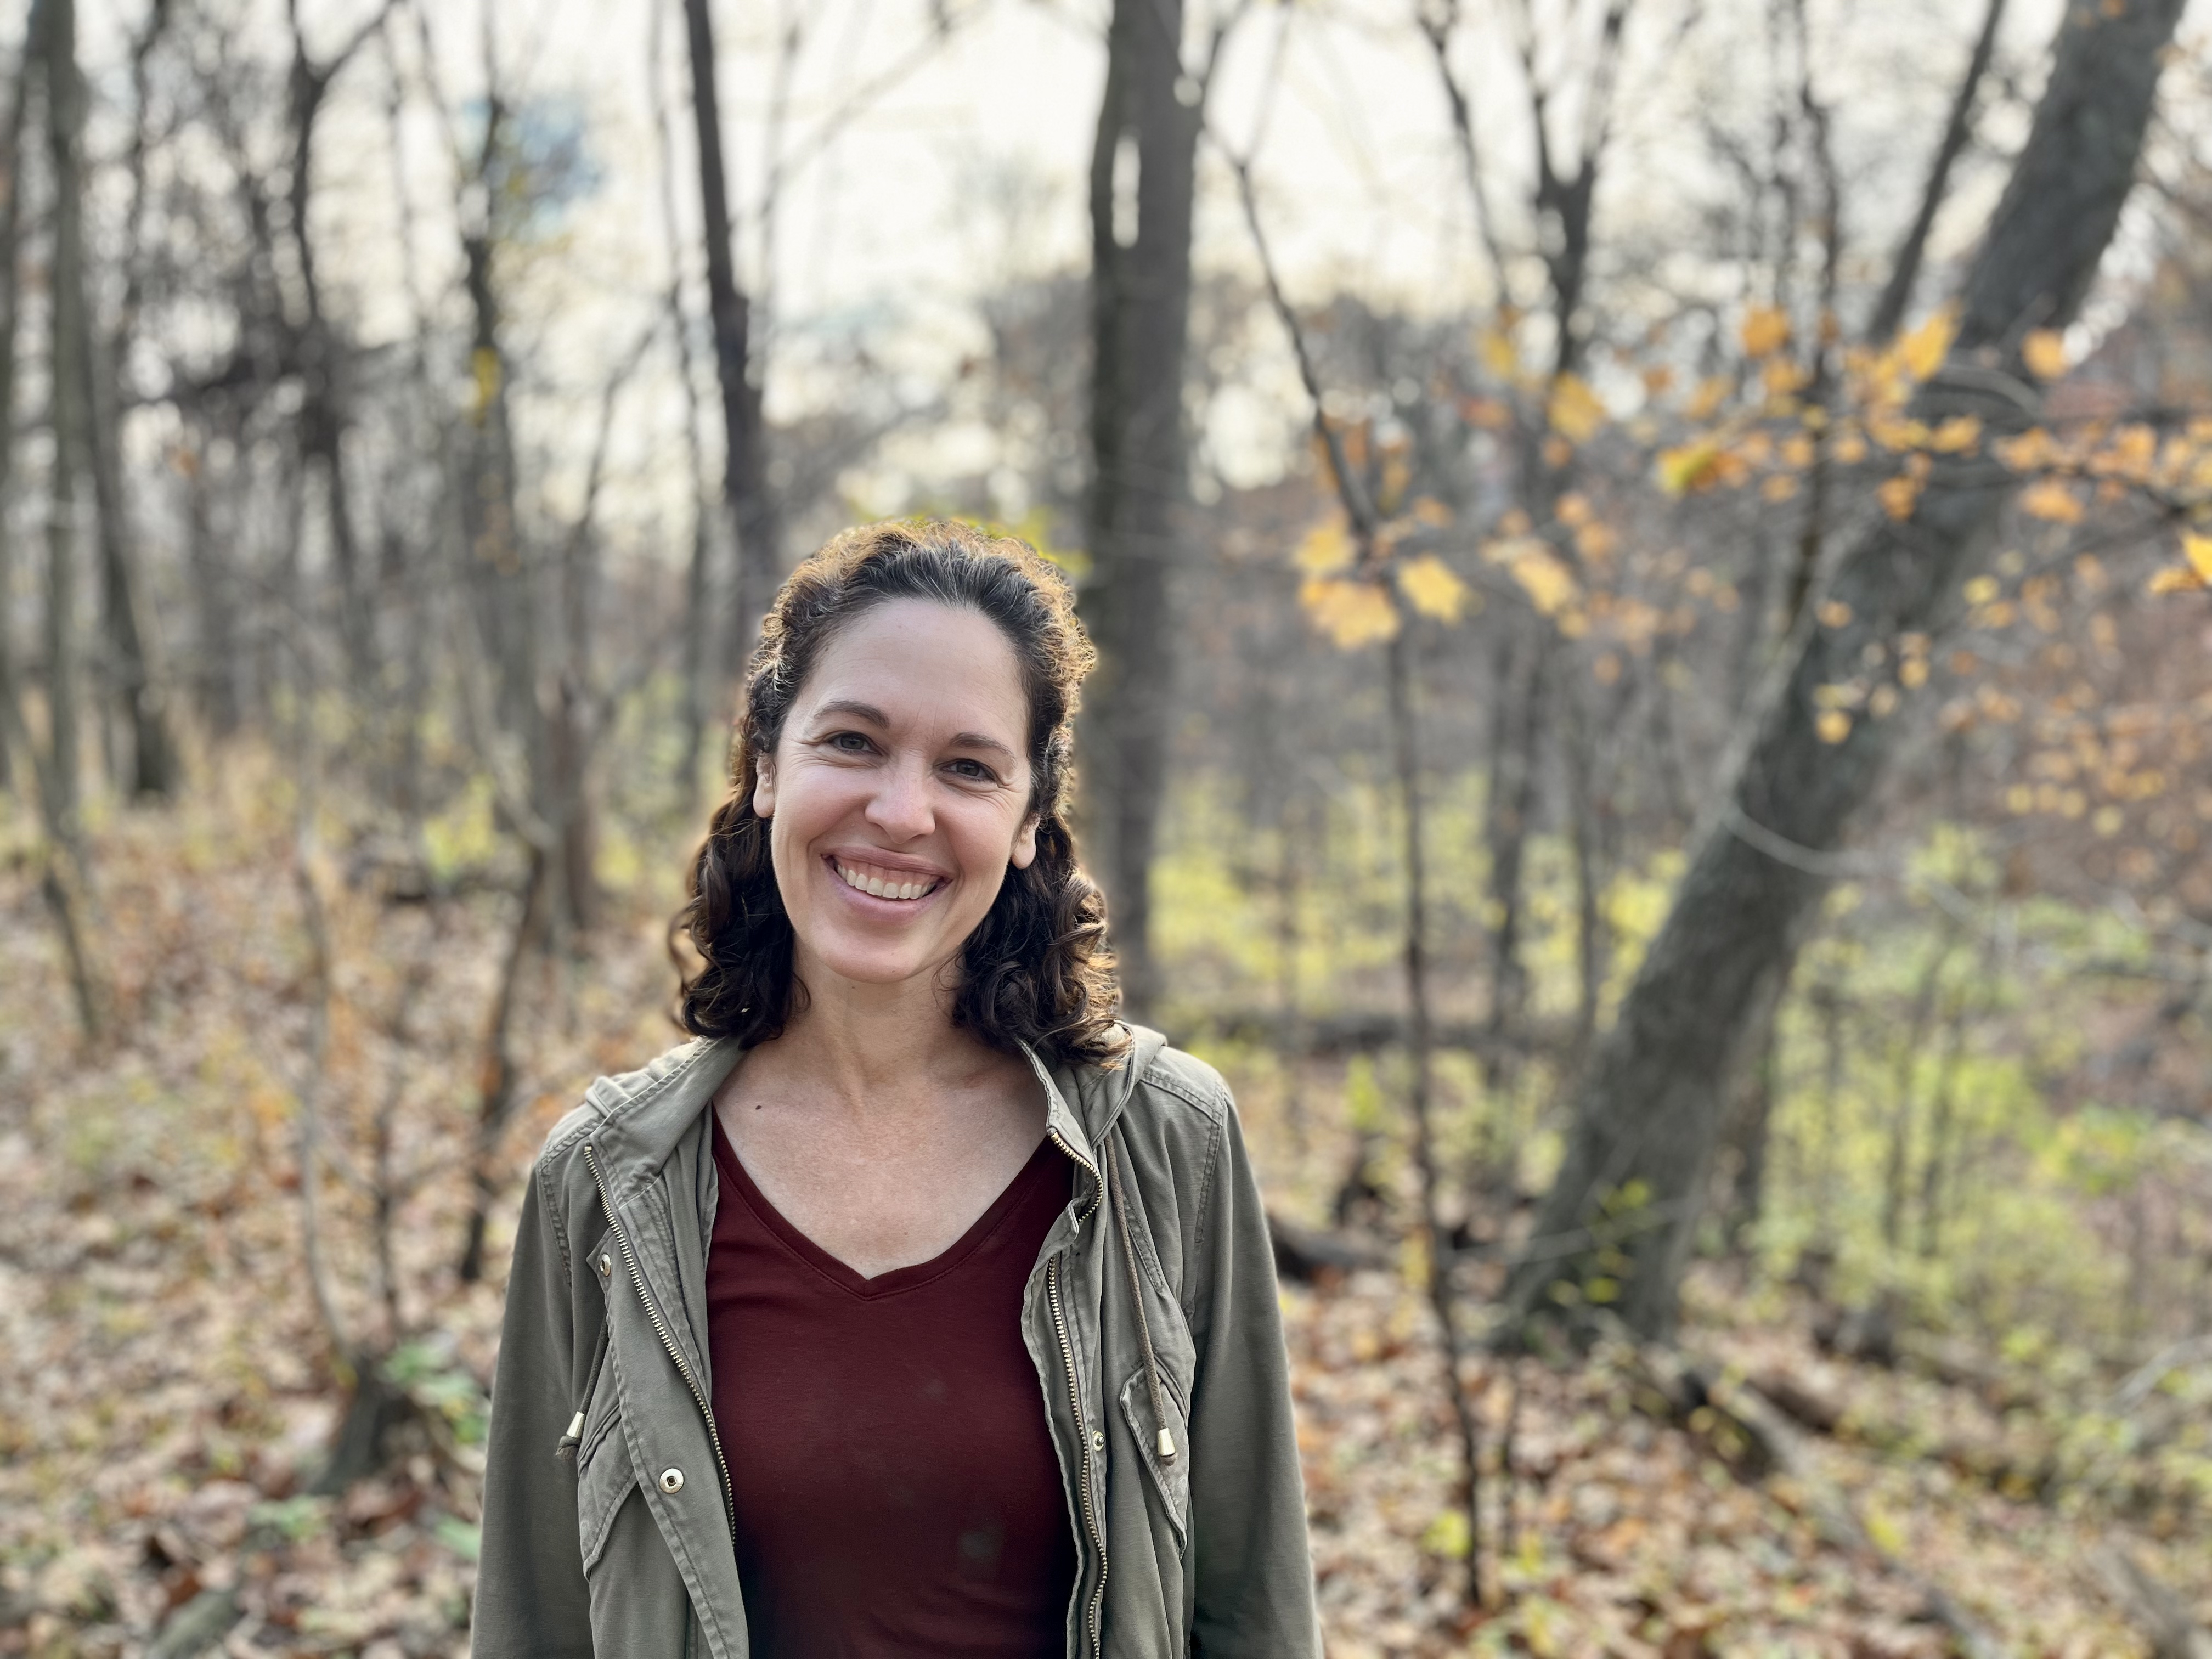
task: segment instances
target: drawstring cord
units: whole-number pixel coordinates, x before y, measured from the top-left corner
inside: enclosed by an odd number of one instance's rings
[[[578,1454],[586,1415],[598,1389],[610,1347],[611,1320],[602,1328],[597,1342],[593,1361],[582,1401],[556,1447],[555,1455],[563,1462],[573,1460]]]
[[[1109,1194],[1116,1217],[1133,1293],[1133,1303],[1154,1417],[1158,1425],[1157,1451],[1163,1463],[1175,1461],[1178,1449],[1168,1428],[1162,1385],[1146,1310],[1143,1287],[1127,1212],[1127,1201],[1123,1188],[1115,1134],[1110,1130],[1105,1139],[1106,1165]]]

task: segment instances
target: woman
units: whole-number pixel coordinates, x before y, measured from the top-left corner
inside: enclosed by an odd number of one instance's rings
[[[1216,1073],[1147,1031],[1117,1024],[1101,897],[1077,866],[1066,819],[1073,715],[1091,654],[1059,574],[1027,547],[950,523],[849,531],[799,567],[779,595],[750,668],[728,799],[716,812],[679,922],[705,963],[684,985],[681,1019],[696,1038],[639,1073],[599,1082],[552,1133],[533,1170],[517,1241],[494,1400],[474,1638],[477,1656],[717,1656],[717,1659],[1318,1656],[1320,1648],[1270,1243],[1229,1093]]]

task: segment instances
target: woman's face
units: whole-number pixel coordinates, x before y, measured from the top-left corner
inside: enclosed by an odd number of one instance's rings
[[[799,975],[819,990],[823,973],[861,984],[894,984],[945,969],[991,908],[1010,865],[1024,868],[1035,858],[1036,817],[1029,811],[1031,777],[1026,757],[1029,709],[1016,656],[1000,629],[980,614],[917,599],[884,602],[844,626],[826,645],[795,699],[775,753],[761,761],[754,810],[769,822],[773,869],[795,933]]]

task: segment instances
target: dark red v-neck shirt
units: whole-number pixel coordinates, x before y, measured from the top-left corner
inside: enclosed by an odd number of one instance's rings
[[[1036,1659],[1062,1655],[1076,1564],[1069,1512],[1036,1369],[1020,1332],[1024,1287],[1052,1222],[1071,1197],[1071,1166],[1048,1139],[964,1237],[934,1260],[866,1279],[819,1248],[775,1212],[747,1175],[717,1122],[714,1139],[720,1189],[706,1273],[714,1414],[733,1483],[738,1561],[754,1654],[767,1659]]]

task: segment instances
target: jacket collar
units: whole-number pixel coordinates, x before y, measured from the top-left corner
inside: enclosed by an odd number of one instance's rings
[[[642,1072],[595,1080],[586,1096],[602,1116],[592,1136],[619,1200],[626,1199],[665,1163],[686,1133],[695,1127],[744,1051],[734,1039],[696,1039],[665,1054]],[[1130,1026],[1131,1047],[1119,1065],[1111,1070],[1094,1066],[1051,1067],[1025,1042],[1020,1049],[1046,1091],[1048,1133],[1097,1171],[1096,1146],[1109,1130],[1133,1093],[1138,1079],[1167,1042],[1162,1034],[1142,1026]]]
[[[1125,1026],[1132,1042],[1118,1064],[1110,1069],[1097,1066],[1065,1066],[1054,1071],[1025,1042],[1020,1048],[1047,1091],[1048,1132],[1096,1174],[1099,1166],[1096,1146],[1104,1139],[1132,1097],[1138,1080],[1167,1042],[1158,1031],[1134,1025]]]

